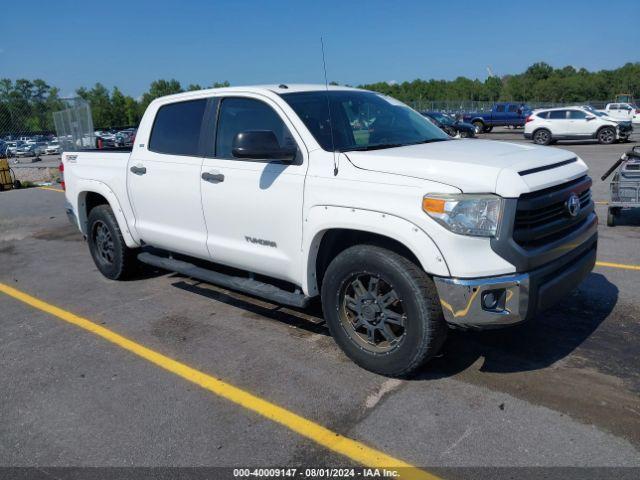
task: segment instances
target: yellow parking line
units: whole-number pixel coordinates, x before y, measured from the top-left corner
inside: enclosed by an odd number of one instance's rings
[[[610,203],[606,201],[596,201],[595,204],[598,205],[607,205]]]
[[[332,451],[344,456],[363,466],[378,468],[389,468],[400,469],[403,478],[438,480],[437,476],[420,469],[355,440],[346,437],[286,409],[214,377],[190,367],[185,364],[157,352],[91,321],[43,301],[0,282],[0,291],[26,304],[94,334],[170,372],[242,407],[252,411],[301,435]]]
[[[64,193],[64,190],[52,187],[44,186],[39,186],[41,187],[36,187],[40,189],[53,191],[60,192]]]
[[[619,263],[603,262],[597,261],[595,266],[606,267],[623,269],[632,270],[636,270],[640,271],[640,265],[620,264]]]

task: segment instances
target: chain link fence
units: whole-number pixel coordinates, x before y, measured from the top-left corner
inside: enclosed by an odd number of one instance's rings
[[[85,148],[95,148],[96,140],[90,105],[85,101],[78,97],[64,100],[68,108],[59,111],[53,112],[53,118],[58,141],[64,151],[74,151]]]
[[[2,88],[4,80],[0,80],[0,161],[3,171],[7,172],[16,185],[26,186],[55,184],[60,178],[58,167],[61,153],[66,150],[76,150],[80,148],[88,148],[95,145],[95,139],[90,104],[79,98],[64,99],[38,96],[37,91],[31,83],[31,91],[21,92],[17,86],[10,90]]]

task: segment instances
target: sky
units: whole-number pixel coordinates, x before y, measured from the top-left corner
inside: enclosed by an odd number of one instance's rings
[[[628,62],[640,61],[640,0],[596,1],[589,0],[427,1],[332,1],[282,0],[272,1],[128,0],[75,1],[65,0],[7,0],[0,11],[3,26],[0,35],[0,78],[42,78],[51,85],[59,87],[63,96],[70,96],[79,87],[101,82],[110,89],[117,85],[124,93],[138,98],[155,78],[178,79],[184,86],[194,82],[206,86],[226,79],[233,85],[276,83],[324,83],[320,39],[324,37],[328,80],[353,85],[383,81],[410,81],[417,78],[453,79],[459,76],[486,79],[488,65],[496,75],[522,72],[532,63],[542,60],[558,68],[567,65],[595,70],[616,68]]]

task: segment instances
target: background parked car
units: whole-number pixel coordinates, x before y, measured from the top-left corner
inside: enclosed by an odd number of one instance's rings
[[[15,154],[16,157],[37,157],[45,152],[46,142],[33,142],[31,143],[25,143],[18,148]]]
[[[422,112],[423,117],[424,116],[450,136],[453,137],[459,136],[463,138],[471,138],[475,136],[475,127],[471,124],[462,122],[440,112]]]
[[[116,146],[116,138],[114,132],[104,131],[96,131],[96,148],[112,148]]]
[[[536,110],[526,119],[524,135],[525,139],[532,139],[535,144],[546,145],[559,140],[580,140],[597,139],[600,144],[611,144],[617,140],[626,141],[632,133],[633,129],[630,121],[617,121],[605,115],[599,116],[588,108],[576,106],[576,107],[545,109]]]
[[[637,105],[629,103],[608,103],[602,112],[611,117],[618,120],[631,121],[634,123],[640,123],[640,109]]]
[[[7,157],[15,157],[18,149],[25,143],[19,140],[17,141],[11,141],[7,142],[7,147],[6,151]]]
[[[132,129],[127,129],[117,132],[115,136],[116,146],[121,147],[125,147],[132,146],[135,139],[136,129],[130,128]]]
[[[477,133],[490,132],[494,126],[506,126],[519,127],[524,125],[526,117],[531,113],[531,109],[527,105],[520,103],[513,103],[504,102],[494,104],[491,111],[487,112],[483,112],[465,113],[462,118],[464,122],[473,124]]]
[[[62,147],[59,142],[58,140],[53,140],[46,145],[45,150],[45,154],[50,155],[62,154]]]

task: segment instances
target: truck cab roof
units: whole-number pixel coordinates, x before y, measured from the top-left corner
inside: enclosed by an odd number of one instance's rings
[[[240,93],[273,93],[280,94],[306,92],[323,91],[327,90],[334,91],[365,91],[357,88],[336,85],[312,84],[283,84],[272,84],[228,87],[217,88],[189,91],[161,97],[153,101],[162,100],[163,102],[166,100],[177,101],[184,99],[196,98],[208,94],[222,93],[231,94],[235,92]]]

